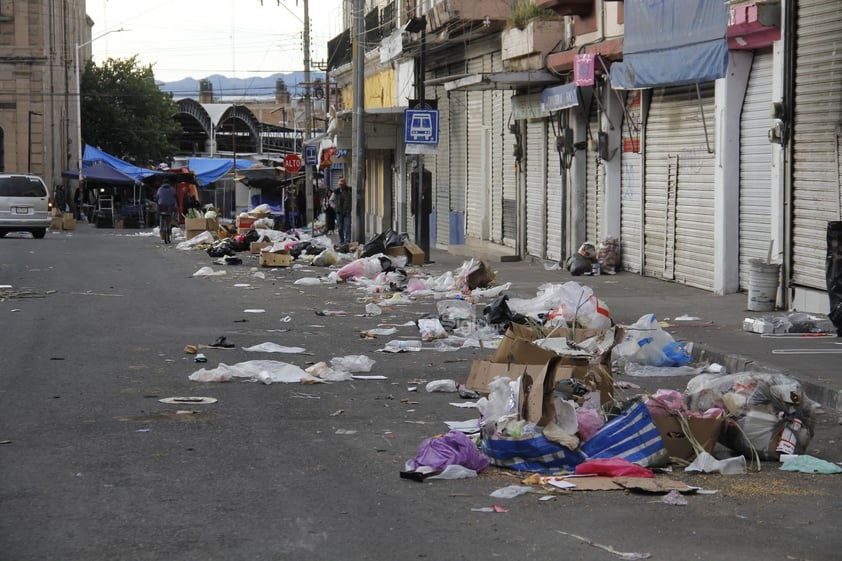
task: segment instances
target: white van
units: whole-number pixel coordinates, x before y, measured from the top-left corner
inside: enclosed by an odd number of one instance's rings
[[[30,232],[36,238],[44,238],[51,221],[51,212],[52,202],[46,186],[40,177],[29,174],[20,174],[0,173],[0,238],[11,232]]]

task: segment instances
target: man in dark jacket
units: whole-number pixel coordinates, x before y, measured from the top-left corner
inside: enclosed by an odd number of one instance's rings
[[[340,244],[350,243],[351,237],[352,192],[345,179],[341,178],[339,181],[338,188],[334,195],[334,205],[336,213],[337,226]]]

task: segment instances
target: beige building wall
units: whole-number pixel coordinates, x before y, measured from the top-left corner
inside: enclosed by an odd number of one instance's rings
[[[0,170],[7,172],[31,172],[41,176],[50,186],[63,181],[61,171],[77,167],[78,151],[76,102],[78,90],[75,74],[76,45],[88,43],[93,22],[85,15],[85,0],[2,0],[0,4]],[[90,44],[80,48],[81,68],[90,56]]]

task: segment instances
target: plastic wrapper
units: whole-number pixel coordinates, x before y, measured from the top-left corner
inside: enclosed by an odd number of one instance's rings
[[[331,359],[331,364],[334,369],[352,373],[355,372],[370,372],[375,362],[375,361],[364,355],[348,355],[341,357],[335,357]]]
[[[497,420],[505,416],[516,415],[519,389],[519,385],[518,381],[514,381],[507,377],[495,377],[488,385],[489,393],[488,397],[480,398],[477,402],[477,408],[482,418],[491,432],[496,431],[496,424]]]
[[[684,366],[690,363],[692,358],[683,343],[674,340],[672,336],[661,328],[654,314],[643,315],[636,323],[626,327],[626,333],[623,341],[614,347],[613,357],[623,361],[655,366]]]
[[[438,339],[443,339],[447,338],[447,333],[438,318],[421,318],[417,320],[422,342],[423,341],[432,341]]]
[[[602,274],[612,274],[616,273],[620,266],[620,241],[616,238],[608,238],[598,243],[596,250],[596,259],[600,266]]]
[[[805,395],[800,383],[793,378],[780,374],[744,372],[722,376],[703,374],[689,380],[685,394],[688,408],[695,411],[703,411],[713,408],[725,409],[727,416],[725,428],[719,440],[724,445],[750,458],[756,454],[761,460],[778,460],[781,454],[803,454],[813,436],[815,427],[815,403]]]
[[[653,478],[653,472],[646,468],[624,459],[618,458],[602,459],[588,460],[576,466],[575,471],[576,475],[592,475],[614,477],[626,476],[630,477]]]

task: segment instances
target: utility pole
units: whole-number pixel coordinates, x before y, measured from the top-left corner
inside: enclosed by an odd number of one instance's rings
[[[312,165],[308,163],[306,159],[307,147],[307,142],[312,136],[312,110],[310,61],[310,31],[309,0],[303,0],[304,14],[304,29],[303,40],[304,50],[305,94],[305,139],[302,158],[304,160],[305,174],[306,217],[305,224],[312,226],[314,218],[313,173]]]
[[[365,30],[363,11],[364,11],[364,0],[354,0],[352,55],[353,77],[353,102],[352,125],[354,136],[352,147],[353,159],[354,181],[352,185],[355,190],[354,200],[355,204],[353,225],[354,237],[360,243],[364,242],[365,229],[364,224],[364,191],[365,169],[364,114],[364,72],[365,50],[364,42]]]

